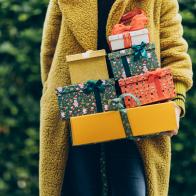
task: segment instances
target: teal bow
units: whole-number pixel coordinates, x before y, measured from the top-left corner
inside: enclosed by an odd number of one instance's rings
[[[97,111],[98,112],[103,112],[101,97],[100,93],[103,93],[105,90],[105,85],[104,85],[102,80],[89,80],[88,82],[87,80],[86,86],[83,90],[84,93],[87,94],[94,93],[96,103]]]
[[[103,92],[105,91],[105,87],[102,80],[90,80],[85,84],[87,84],[83,91],[85,94],[89,94],[95,91],[96,90],[100,91],[98,92]]]
[[[140,59],[141,57],[146,58],[147,58],[147,52],[145,48],[146,47],[146,43],[142,42],[141,45],[136,45],[132,46],[133,51],[134,61],[136,61]]]
[[[137,139],[132,136],[132,134],[131,127],[129,122],[127,114],[127,110],[125,108],[123,103],[123,99],[128,96],[134,99],[138,106],[142,104],[141,103],[139,99],[132,94],[130,93],[126,93],[124,94],[123,94],[117,98],[110,100],[109,101],[109,109],[112,110],[116,111],[120,111],[121,118],[123,123],[123,125],[126,135],[128,139]]]

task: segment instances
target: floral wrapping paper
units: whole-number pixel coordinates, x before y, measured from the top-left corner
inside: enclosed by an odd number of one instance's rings
[[[151,43],[150,44],[146,44],[142,43],[143,44],[139,46],[135,46],[131,48],[118,51],[108,54],[112,69],[115,80],[141,74],[151,70],[155,70],[155,69],[160,67],[155,51],[155,45]],[[136,47],[137,48],[135,50],[134,47]],[[139,50],[137,47],[140,47]],[[142,52],[144,52],[144,56],[143,54]]]
[[[143,105],[153,103],[166,100],[170,100],[176,96],[174,83],[173,81],[173,77],[170,69],[166,68],[159,68],[154,71],[146,72],[146,73],[135,76],[122,79],[119,80],[119,85],[121,89],[122,93],[130,93],[137,97],[140,101],[142,106]],[[127,108],[134,107],[136,107],[136,104],[134,100],[130,98],[126,97],[125,100],[125,104]]]
[[[73,116],[79,116],[89,114],[97,113],[97,105],[96,103],[97,101],[95,97],[95,93],[93,91],[88,93],[85,92],[85,90],[88,86],[88,82],[84,83],[82,83],[75,85],[67,86],[63,87],[59,87],[56,89],[58,98],[58,103],[62,119],[68,119]],[[104,111],[108,111],[108,100],[116,97],[115,84],[114,79],[109,79],[111,80],[99,80],[102,84],[103,90],[99,92],[99,93],[101,100],[101,110]]]

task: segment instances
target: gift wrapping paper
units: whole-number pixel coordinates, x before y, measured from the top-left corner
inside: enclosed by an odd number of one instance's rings
[[[109,79],[111,80],[90,80],[85,83],[81,83],[76,85],[72,85],[63,87],[59,87],[56,89],[57,93],[58,102],[61,115],[62,119],[68,119],[72,116],[77,116],[95,113],[105,111],[109,110],[108,109],[108,100],[116,97],[115,84],[114,79]]]
[[[115,80],[119,80],[119,79],[128,77],[141,74],[151,70],[155,70],[155,69],[160,67],[155,51],[155,45],[153,44],[148,44],[142,43],[141,45],[135,46],[131,48],[118,51],[110,53],[108,55],[112,69]]]
[[[142,106],[143,105],[158,102],[172,99],[176,96],[174,83],[173,81],[173,77],[170,69],[168,68],[160,68],[153,71],[151,71],[135,76],[122,79],[119,80],[119,84],[122,93],[130,93],[137,97],[140,101]],[[126,97],[125,100],[125,104],[127,108],[133,107],[137,106],[135,102],[132,98]]]
[[[150,40],[149,35],[148,29],[144,28],[145,29],[142,29],[134,31],[128,31],[118,34],[109,36],[108,40],[109,42],[110,47],[112,51],[119,50],[132,47],[134,45],[139,45],[143,42],[145,43],[149,43]]]

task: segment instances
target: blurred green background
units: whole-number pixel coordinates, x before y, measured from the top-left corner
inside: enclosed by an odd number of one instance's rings
[[[39,130],[39,102],[41,93],[39,54],[43,23],[48,2],[48,0],[32,0],[28,1],[22,0],[0,0],[0,95],[0,196],[38,196],[38,176]],[[196,130],[195,124],[196,116],[196,88],[192,88],[187,97],[187,112],[186,117],[182,120],[180,132],[178,136],[173,138],[172,168],[170,185],[170,196],[191,196],[196,195]],[[196,0],[180,0],[180,5],[181,13],[183,17],[184,35],[188,42],[190,47],[189,52],[192,58],[194,71],[196,73],[195,67],[196,65]]]

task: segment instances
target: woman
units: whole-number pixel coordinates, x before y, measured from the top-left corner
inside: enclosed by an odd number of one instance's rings
[[[185,113],[185,108],[184,104],[187,91],[192,87],[192,79],[191,60],[187,53],[187,45],[182,36],[181,18],[178,14],[178,5],[177,0],[147,0],[143,1],[133,0],[117,0],[113,2],[109,0],[107,5],[101,5],[105,1],[97,0],[50,0],[45,22],[41,50],[41,72],[43,87],[43,94],[41,100],[40,154],[40,196],[56,196],[61,195],[63,186],[63,195],[71,196],[75,194],[88,196],[95,195],[99,195],[100,179],[99,174],[93,179],[92,172],[100,171],[97,162],[99,155],[99,145],[96,145],[91,148],[81,147],[76,150],[69,145],[67,123],[60,119],[57,101],[54,88],[61,86],[70,85],[70,79],[69,72],[65,57],[69,54],[74,54],[84,52],[89,49],[94,50],[102,48],[107,49],[105,34],[105,28],[107,37],[110,34],[113,26],[118,22],[123,14],[137,7],[143,9],[147,14],[149,23],[148,27],[151,37],[151,41],[155,43],[156,47],[156,52],[161,62],[162,67],[168,66],[172,69],[177,95],[174,101],[178,104],[177,115],[178,121]],[[146,194],[150,196],[164,196],[168,195],[171,153],[170,137],[166,135],[156,138],[143,140],[137,142],[137,148],[134,142],[125,140],[109,143],[105,146],[110,188],[113,195],[129,195],[142,196]],[[72,173],[81,166],[79,174],[83,171],[80,182],[80,186],[77,182],[78,173],[74,174]],[[169,136],[176,135],[178,130],[168,132]],[[137,175],[139,182],[134,181],[133,175]],[[116,156],[120,155],[120,160],[124,159],[123,165]],[[85,157],[83,167],[80,161]],[[75,192],[74,187],[81,193]],[[68,177],[70,172],[73,178]],[[107,24],[104,23],[107,17]],[[126,175],[126,168],[129,174]],[[129,173],[132,170],[136,173]],[[65,175],[64,184],[62,183]],[[131,163],[126,166],[125,163]],[[120,169],[120,172],[114,172]],[[87,169],[83,170],[86,165]],[[90,155],[94,155],[93,159]]]

